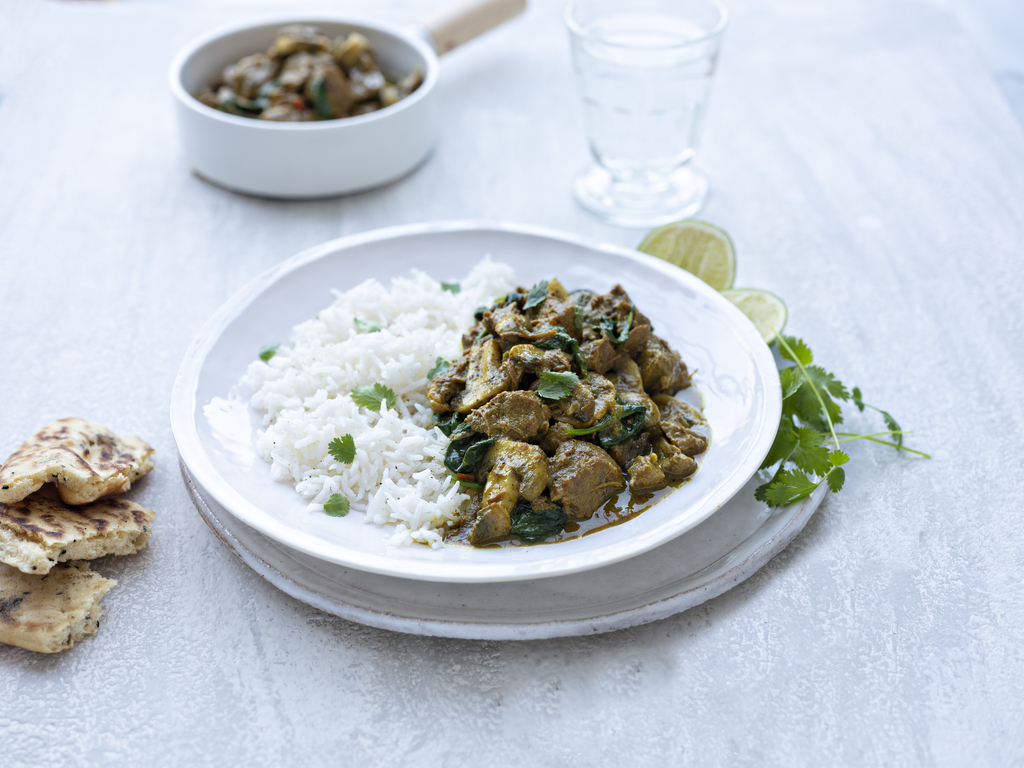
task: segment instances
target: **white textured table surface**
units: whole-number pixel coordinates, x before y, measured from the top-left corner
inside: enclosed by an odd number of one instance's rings
[[[1024,135],[946,6],[919,1],[734,0],[701,163],[714,184],[705,217],[728,228],[739,247],[739,284],[770,288],[788,299],[791,331],[806,338],[824,364],[895,414],[933,461],[900,458],[881,446],[854,445],[846,490],[826,502],[796,543],[747,583],[697,609],[644,627],[595,637],[525,643],[469,642],[405,636],[363,627],[320,613],[275,591],[221,547],[191,506],[178,473],[166,411],[178,362],[198,328],[228,296],[253,276],[299,250],[336,236],[391,224],[448,218],[501,218],[554,227],[631,246],[642,233],[606,227],[574,207],[567,190],[586,150],[558,2],[536,1],[525,19],[444,59],[444,130],[432,159],[412,177],[386,189],[333,201],[285,203],[245,198],[210,186],[189,174],[179,155],[164,76],[171,57],[190,38],[217,24],[285,5],[237,1],[69,3],[5,0],[0,15],[0,455],[50,419],[77,414],[153,442],[160,465],[131,495],[159,512],[156,536],[141,556],[103,561],[98,570],[117,579],[99,635],[54,658],[0,646],[0,746],[3,765],[555,765],[1010,766],[1024,763],[1024,439]],[[323,4],[408,21],[432,2]]]

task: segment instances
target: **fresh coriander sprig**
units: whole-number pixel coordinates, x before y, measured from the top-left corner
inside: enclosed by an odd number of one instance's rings
[[[543,280],[533,286],[528,293],[523,306],[523,310],[528,310],[542,303],[547,297],[549,281]]]
[[[865,408],[869,408],[881,414],[886,425],[894,437],[895,442],[901,447],[903,443],[903,433],[899,425],[893,417],[886,411],[869,404],[863,402],[861,391],[858,387],[854,387],[851,392],[853,401],[860,412],[864,412]]]
[[[354,459],[356,450],[353,436],[349,433],[340,438],[334,438],[328,445],[328,452],[338,463],[351,464]]]
[[[568,397],[579,383],[579,377],[571,372],[561,372],[545,371],[540,375],[537,394],[546,399],[559,400]]]
[[[802,340],[777,334],[775,338],[781,357],[796,364],[779,370],[783,394],[782,415],[776,437],[761,468],[778,467],[771,481],[758,487],[755,493],[756,498],[773,506],[781,506],[809,497],[824,481],[833,492],[839,492],[845,483],[845,469],[850,457],[839,448],[840,443],[861,438],[929,458],[928,454],[905,447],[902,443],[904,433],[891,414],[862,402],[859,387],[849,391],[835,376],[813,363],[813,353]],[[849,401],[851,397],[861,412],[866,406],[882,414],[889,431],[862,434],[835,431],[835,425],[842,422],[841,406],[836,401]],[[831,437],[835,450],[829,450],[823,445]],[[892,437],[893,443],[878,438],[885,435]]]
[[[356,386],[351,393],[352,400],[359,406],[375,411],[379,411],[382,401],[386,401],[386,408],[391,409],[396,407],[397,397],[394,391],[388,387],[379,383],[371,385]]]
[[[381,331],[384,327],[380,324],[375,322],[364,320],[358,317],[353,317],[353,323],[357,333],[372,333]]]
[[[336,493],[331,495],[323,507],[324,511],[328,516],[337,517],[343,517],[347,515],[350,510],[350,500],[339,493]]]
[[[438,356],[436,359],[435,366],[428,371],[427,376],[428,380],[433,380],[438,375],[446,370],[450,367],[450,363],[446,361],[443,357]]]

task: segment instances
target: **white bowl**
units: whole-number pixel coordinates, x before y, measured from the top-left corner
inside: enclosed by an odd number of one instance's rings
[[[313,198],[344,194],[383,185],[402,177],[418,166],[431,150],[435,138],[437,109],[434,91],[439,75],[438,59],[431,46],[411,29],[403,29],[381,22],[340,15],[318,15],[314,17],[277,16],[224,27],[193,41],[175,58],[169,74],[184,155],[189,165],[208,180],[230,189],[256,195],[281,198]],[[289,23],[307,23],[318,27],[330,37],[357,31],[369,38],[381,68],[388,74],[402,76],[418,66],[424,74],[424,81],[414,93],[396,104],[368,115],[306,123],[283,123],[244,118],[215,110],[199,102],[194,96],[227,65],[247,55],[267,50],[279,28]]]
[[[697,526],[740,490],[757,470],[775,438],[781,413],[781,389],[773,355],[751,322],[721,294],[693,275],[649,255],[539,228],[509,223],[432,222],[364,232],[314,247],[273,268],[240,290],[204,325],[182,361],[171,398],[170,420],[177,447],[189,473],[208,495],[246,525],[287,546],[316,558],[360,570],[407,579],[462,583],[530,580],[584,571],[624,560],[655,548]],[[556,276],[568,286],[606,290],[619,281],[662,336],[689,364],[714,436],[699,471],[679,489],[633,519],[579,538],[548,545],[496,549],[463,547],[389,546],[394,526],[367,525],[362,511],[338,519],[311,508],[289,483],[276,482],[255,447],[256,432],[262,428],[262,416],[240,398],[236,386],[262,345],[287,339],[295,325],[310,318],[333,300],[330,288],[347,289],[373,277],[387,285],[392,277],[425,268],[438,280],[463,277],[486,254],[512,265],[522,286]]]

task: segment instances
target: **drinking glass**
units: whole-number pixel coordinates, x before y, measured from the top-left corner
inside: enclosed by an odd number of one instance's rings
[[[729,16],[718,0],[571,0],[564,17],[571,37],[573,59],[585,108],[590,147],[594,162],[574,180],[574,193],[579,204],[613,223],[629,226],[652,226],[695,214],[702,206],[708,191],[708,180],[691,165],[701,135],[721,40]]]

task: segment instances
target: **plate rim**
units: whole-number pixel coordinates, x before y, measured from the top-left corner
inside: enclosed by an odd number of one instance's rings
[[[737,493],[757,469],[772,444],[781,415],[782,395],[773,355],[751,322],[721,294],[693,275],[648,254],[548,228],[510,222],[469,219],[428,222],[392,226],[344,236],[307,248],[254,277],[225,301],[201,327],[183,357],[172,390],[169,416],[172,434],[183,462],[201,485],[229,514],[275,541],[313,557],[368,572],[414,580],[456,583],[507,582],[559,576],[612,564],[649,551],[699,525]],[[544,238],[643,263],[673,280],[687,283],[694,291],[711,297],[726,315],[731,314],[744,336],[738,339],[766,383],[764,414],[767,422],[747,455],[747,462],[741,462],[729,477],[741,474],[729,489],[718,489],[704,501],[702,514],[679,525],[667,526],[669,533],[652,542],[646,537],[595,560],[594,553],[579,553],[566,557],[561,565],[545,566],[542,571],[521,572],[521,565],[499,563],[476,566],[465,573],[436,571],[437,564],[422,560],[404,560],[359,552],[339,554],[326,552],[323,540],[285,525],[244,498],[212,469],[210,463],[197,460],[205,455],[195,424],[196,398],[199,376],[207,356],[222,332],[265,290],[285,276],[328,255],[368,243],[417,235],[450,233],[467,231],[504,233]]]
[[[829,494],[824,483],[809,497],[779,510],[764,520],[759,528],[709,566],[680,580],[686,581],[702,574],[708,578],[702,583],[684,588],[673,596],[657,599],[634,607],[578,619],[559,619],[529,623],[511,623],[468,621],[453,618],[444,620],[405,616],[393,610],[373,610],[322,594],[271,562],[238,539],[236,533],[217,516],[179,455],[179,467],[193,506],[215,536],[249,569],[280,591],[301,602],[325,613],[374,628],[414,635],[480,641],[525,641],[592,635],[627,629],[659,621],[696,607],[723,594],[749,579],[795,540]],[[775,531],[740,561],[731,560],[731,556],[765,531]],[[299,568],[304,570],[308,567],[293,558],[287,545],[268,539],[268,543]],[[255,530],[257,536],[267,538]]]

